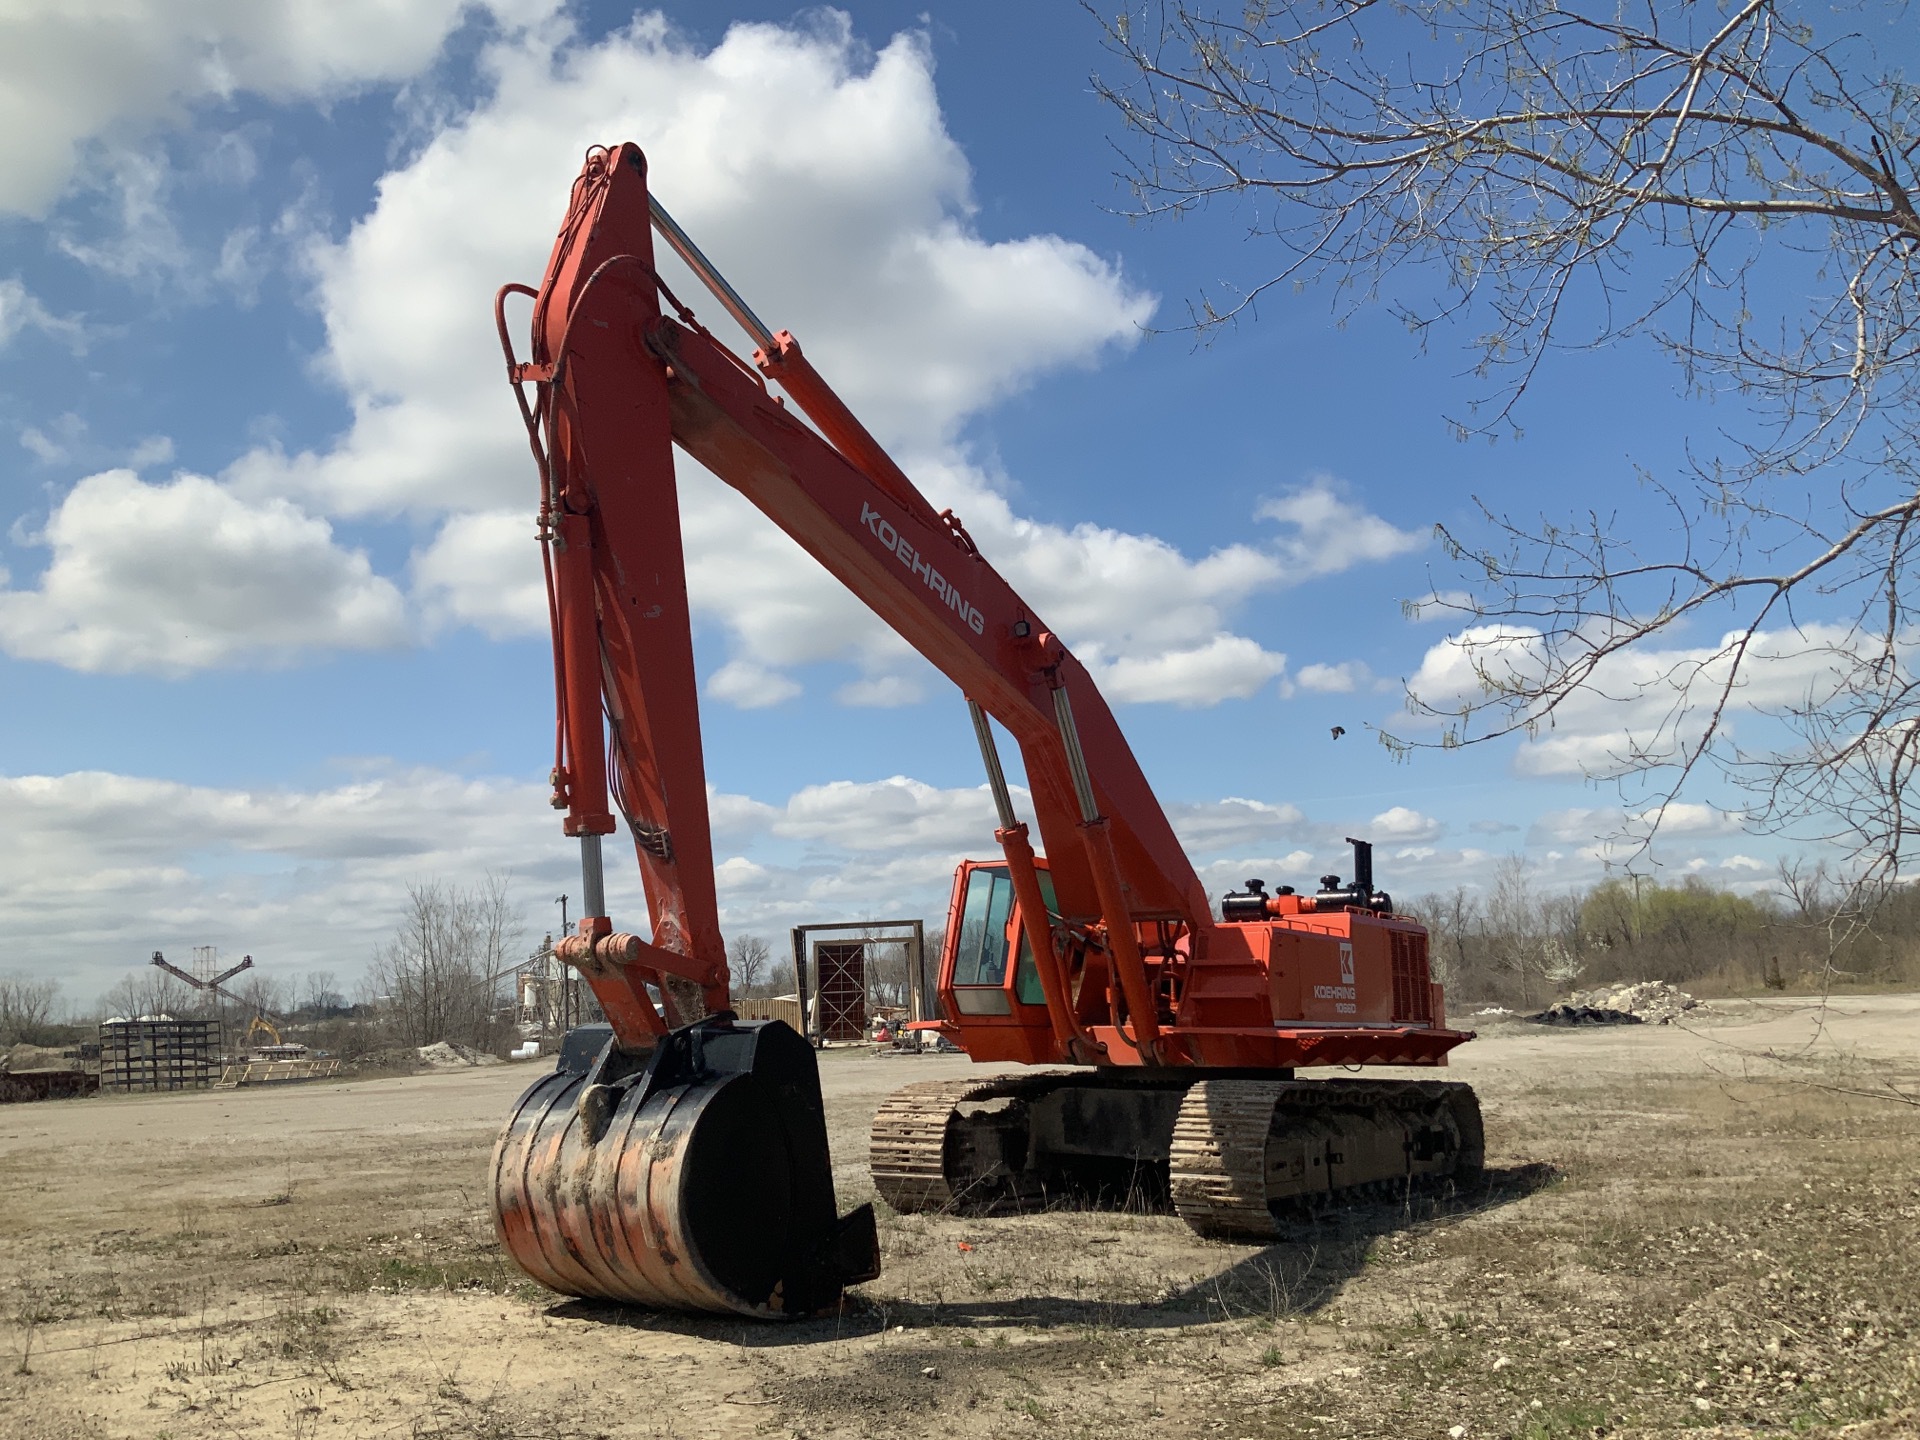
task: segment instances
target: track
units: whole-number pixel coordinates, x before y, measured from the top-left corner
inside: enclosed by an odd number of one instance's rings
[[[1453,1082],[1280,1081],[1209,1080],[1188,1090],[1175,1125],[1170,1157],[1170,1191],[1174,1208],[1198,1234],[1267,1239],[1280,1235],[1285,1212],[1480,1170],[1484,1148],[1478,1102],[1469,1086]]]
[[[993,1176],[991,1162],[983,1164],[979,1144],[970,1144],[960,1106],[1003,1099],[1030,1101],[1080,1077],[1075,1072],[1051,1071],[977,1080],[930,1081],[908,1086],[890,1095],[877,1111],[870,1133],[869,1163],[872,1178],[879,1195],[900,1214],[970,1207],[980,1208],[993,1179],[1013,1179],[1012,1175]]]
[[[1050,1071],[986,1079],[928,1082],[897,1091],[880,1107],[871,1130],[870,1163],[876,1190],[897,1211],[961,1210],[976,1213],[1017,1210],[1068,1197],[1107,1208],[1144,1202],[1175,1211],[1199,1234],[1271,1239],[1286,1212],[1479,1170],[1483,1147],[1477,1100],[1466,1084],[1437,1082],[1204,1078],[1147,1072]]]

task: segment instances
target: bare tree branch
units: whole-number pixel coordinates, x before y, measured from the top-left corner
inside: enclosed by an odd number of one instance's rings
[[[1905,0],[1732,0],[1716,6],[1668,0],[1261,0],[1235,7],[1201,0],[1146,0],[1103,22],[1120,78],[1094,80],[1125,125],[1124,173],[1143,216],[1232,202],[1271,261],[1242,289],[1196,299],[1188,323],[1201,335],[1250,315],[1274,287],[1327,283],[1344,309],[1385,300],[1423,344],[1446,326],[1477,323],[1474,372],[1487,383],[1457,434],[1514,431],[1516,409],[1550,351],[1645,340],[1677,362],[1692,391],[1734,422],[1703,438],[1678,477],[1640,477],[1663,522],[1605,512],[1526,516],[1484,507],[1477,525],[1440,536],[1471,589],[1451,642],[1454,674],[1420,678],[1410,708],[1438,731],[1382,737],[1395,747],[1595,732],[1595,706],[1615,706],[1623,719],[1588,771],[1634,782],[1649,826],[1704,771],[1743,785],[1747,823],[1842,846],[1860,878],[1897,876],[1914,845],[1905,796],[1920,755],[1920,625],[1910,589],[1920,488],[1920,89],[1899,67],[1911,29]]]

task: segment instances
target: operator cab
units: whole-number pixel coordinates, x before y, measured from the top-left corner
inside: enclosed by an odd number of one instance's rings
[[[966,1029],[965,1047],[977,1060],[1006,1059],[1034,1063],[1045,1058],[1050,1036],[1043,992],[1031,942],[1018,915],[1011,876],[1005,863],[968,861],[959,867],[951,900],[938,987],[941,1006],[949,1023]],[[1037,877],[1046,906],[1057,913],[1057,897],[1045,859],[1036,857]]]

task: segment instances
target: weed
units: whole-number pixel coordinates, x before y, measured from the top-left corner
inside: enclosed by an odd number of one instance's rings
[[[308,1294],[328,1289],[351,1293],[425,1291],[473,1292],[536,1298],[543,1292],[528,1284],[506,1262],[497,1248],[440,1256],[403,1253],[330,1252],[308,1269]]]
[[[170,1362],[162,1368],[167,1378],[178,1383],[199,1377],[217,1375],[238,1367],[240,1363],[238,1357],[229,1356],[219,1345],[209,1344],[207,1337],[203,1335],[195,1358]]]
[[[207,1210],[203,1204],[184,1200],[175,1206],[176,1225],[174,1235],[170,1237],[173,1242],[202,1240],[207,1236]]]
[[[1606,1423],[1605,1407],[1588,1403],[1573,1403],[1562,1406],[1543,1408],[1530,1414],[1519,1432],[1521,1440],[1559,1440],[1564,1437],[1589,1434]]]
[[[272,1319],[277,1335],[277,1350],[282,1357],[298,1361],[313,1369],[323,1369],[334,1359],[337,1349],[335,1330],[339,1317],[338,1312],[330,1307],[289,1305],[281,1309]]]

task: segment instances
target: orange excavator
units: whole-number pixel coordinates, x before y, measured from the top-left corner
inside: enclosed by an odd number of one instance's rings
[[[650,193],[644,155],[632,144],[589,152],[540,287],[504,286],[495,315],[540,476],[539,522],[554,643],[557,731],[552,802],[581,848],[586,913],[555,949],[593,988],[607,1022],[569,1035],[556,1068],[522,1095],[494,1150],[490,1191],[502,1246],[527,1275],[562,1294],[768,1318],[819,1312],[880,1269],[873,1207],[839,1214],[813,1047],[784,1023],[734,1017],[718,911],[673,452],[675,444],[746,497],[963,691],[998,814],[996,859],[966,862],[956,875],[939,974],[940,1030],[978,1061],[1049,1067],[906,1087],[879,1108],[868,1155],[877,1193],[896,1210],[1002,1211],[1073,1195],[1094,1203],[1158,1199],[1205,1234],[1269,1237],[1295,1207],[1470,1173],[1483,1160],[1479,1105],[1466,1084],[1414,1080],[1296,1079],[1299,1066],[1438,1066],[1472,1034],[1448,1027],[1422,929],[1373,886],[1370,846],[1354,840],[1355,874],[1306,894],[1252,880],[1214,907],[1090,674],[981,553],[956,514],[936,511],[821,377],[790,333],[769,330]],[[620,817],[632,837],[648,903],[649,934],[615,933],[605,904],[601,846]],[[655,261],[657,235],[757,345],[750,362],[723,345],[667,286]],[[1018,745],[1042,846],[1015,814],[995,723]],[[518,359],[505,313],[511,295],[532,298],[531,353]]]

